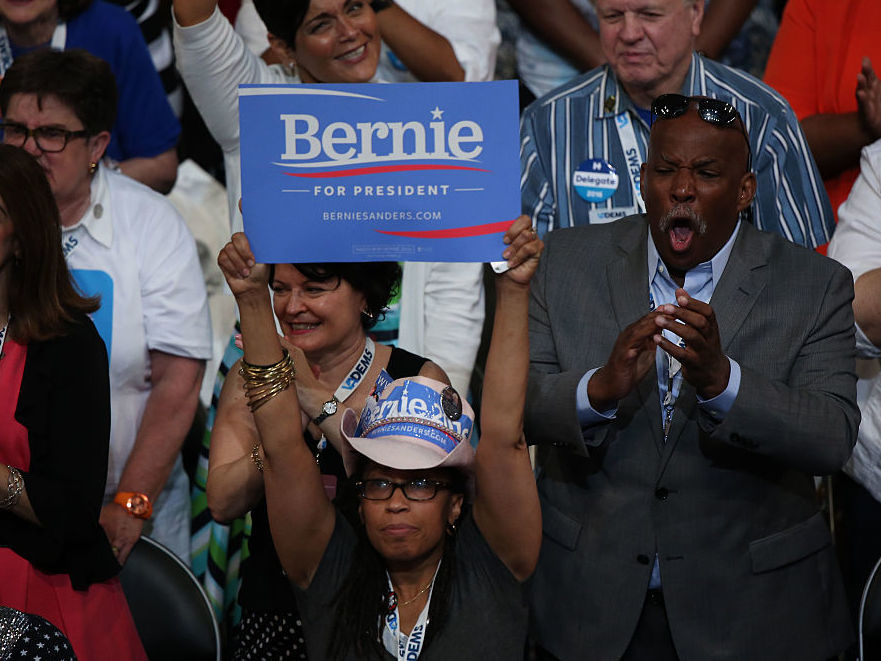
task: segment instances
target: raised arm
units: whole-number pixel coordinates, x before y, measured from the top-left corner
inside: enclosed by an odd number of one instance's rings
[[[532,229],[529,218],[522,215],[505,235],[510,244],[503,254],[512,268],[496,280],[496,307],[491,344],[486,367],[481,412],[481,437],[475,460],[476,495],[473,509],[475,521],[492,549],[518,580],[525,580],[531,575],[537,562],[541,541],[541,515],[536,487],[523,430],[523,418],[529,362],[527,315],[529,300],[529,281],[535,271],[543,245]]]
[[[377,12],[377,21],[380,27],[383,40],[415,77],[426,82],[465,81],[465,72],[448,40],[416,19],[395,3]]]
[[[173,7],[174,16],[181,27],[187,27],[198,24],[210,18],[218,4],[218,0],[173,0]]]
[[[696,49],[711,58],[718,59],[741,29],[752,11],[758,3],[758,0],[713,0],[706,9],[696,44]]]
[[[304,589],[308,586],[329,542],[335,522],[335,512],[324,491],[318,467],[303,438],[297,389],[292,384],[266,401],[252,412],[263,450],[263,473],[268,513],[276,550],[289,579]],[[254,366],[276,365],[284,356],[276,331],[268,287],[268,266],[255,263],[246,236],[238,232],[219,254],[218,263],[236,299],[240,313],[245,362]]]
[[[581,71],[587,71],[603,64],[605,60],[597,32],[589,22],[570,0],[546,0],[542,3],[531,0],[509,0],[509,4],[526,24],[544,41]]]

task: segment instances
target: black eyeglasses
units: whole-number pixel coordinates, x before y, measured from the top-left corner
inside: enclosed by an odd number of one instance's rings
[[[449,488],[450,484],[423,478],[419,478],[401,482],[394,482],[383,479],[373,479],[358,481],[354,485],[361,498],[368,500],[382,501],[391,498],[396,488],[400,489],[408,500],[417,501],[423,501],[432,500],[440,490]]]
[[[669,93],[658,96],[651,104],[651,123],[654,124],[655,118],[662,119],[670,119],[677,118],[685,114],[692,103],[696,103],[698,114],[702,120],[719,127],[733,127],[738,128],[746,142],[748,150],[747,170],[751,170],[751,146],[743,122],[738,125],[737,121],[739,114],[734,106],[722,100],[718,99],[699,96],[687,96]]]
[[[0,139],[3,143],[17,147],[22,147],[31,136],[34,140],[36,145],[42,152],[55,153],[63,151],[71,140],[79,138],[87,138],[91,133],[86,130],[71,131],[61,128],[49,126],[41,126],[31,129],[22,124],[15,122],[0,122]]]

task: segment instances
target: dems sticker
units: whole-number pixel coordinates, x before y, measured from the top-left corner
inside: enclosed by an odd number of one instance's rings
[[[572,184],[579,196],[584,200],[590,203],[596,203],[603,202],[611,197],[618,188],[619,177],[615,168],[608,162],[602,159],[588,159],[581,163],[573,174]]]

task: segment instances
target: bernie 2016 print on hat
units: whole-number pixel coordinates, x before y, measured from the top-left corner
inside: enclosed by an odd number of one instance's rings
[[[351,476],[358,469],[358,454],[378,464],[400,470],[428,469],[438,467],[454,467],[469,473],[475,453],[469,442],[475,413],[451,386],[425,377],[415,377],[389,382],[380,377],[376,388],[382,391],[368,397],[359,420],[357,414],[350,409],[345,410],[341,423],[341,430],[345,439],[342,456],[347,475]]]

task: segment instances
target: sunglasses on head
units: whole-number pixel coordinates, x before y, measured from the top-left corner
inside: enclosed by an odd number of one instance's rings
[[[714,98],[687,96],[676,94],[664,94],[654,100],[651,107],[652,123],[654,123],[654,118],[667,119],[676,118],[685,114],[692,103],[696,103],[699,116],[705,121],[714,125],[723,127],[733,125],[738,117],[738,112],[730,103]]]
[[[751,147],[743,123],[737,124],[739,114],[735,107],[728,103],[719,99],[696,96],[687,96],[672,93],[658,96],[651,105],[651,121],[653,125],[656,119],[670,119],[677,118],[685,114],[692,103],[696,104],[699,117],[703,120],[718,127],[737,127],[746,141],[748,150],[747,170],[751,170]]]

